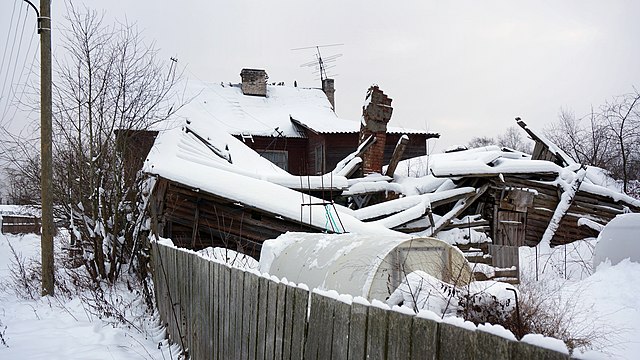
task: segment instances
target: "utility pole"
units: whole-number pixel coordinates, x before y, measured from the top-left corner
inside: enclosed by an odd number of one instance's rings
[[[51,0],[40,0],[39,30],[41,43],[41,157],[41,197],[42,225],[41,248],[42,280],[42,295],[54,296],[54,272],[53,239],[54,232],[53,215],[52,186],[53,177],[52,172],[52,72],[51,49],[51,11],[50,6]]]
[[[41,244],[41,256],[42,296],[54,295],[54,272],[53,239],[54,230],[53,217],[52,184],[53,179],[52,174],[52,77],[50,0],[40,0],[40,12],[30,0],[22,0],[30,5],[37,14],[38,33],[40,37],[41,65],[41,175],[41,223],[42,227]]]

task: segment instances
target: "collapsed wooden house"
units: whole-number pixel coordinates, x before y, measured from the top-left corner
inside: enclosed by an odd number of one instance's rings
[[[262,242],[289,231],[378,234],[406,234],[410,236],[435,236],[459,247],[474,266],[477,279],[492,278],[513,281],[518,279],[518,246],[536,246],[542,241],[553,246],[597,235],[600,228],[618,214],[630,211],[640,213],[640,203],[606,183],[610,180],[602,170],[578,165],[543,136],[528,128],[521,120],[517,122],[536,143],[533,156],[494,146],[399,160],[411,137],[401,136],[395,145],[389,166],[382,168],[385,151],[388,147],[387,124],[391,115],[390,99],[375,86],[369,91],[360,126],[358,148],[336,164],[334,170],[317,176],[295,176],[285,171],[248,147],[245,139],[232,136],[211,123],[204,114],[189,116],[183,127],[160,133],[143,168],[155,182],[149,203],[158,235],[171,238],[178,245],[198,249],[214,246],[230,248],[258,258]],[[301,127],[305,123],[290,116],[287,120]]]
[[[378,117],[366,115],[370,125],[368,135],[360,140],[361,144],[354,152],[338,163],[334,171],[318,176],[293,176],[248,147],[245,142],[221,130],[206,117],[191,116],[182,126],[159,134],[144,166],[144,171],[151,176],[153,183],[149,205],[157,223],[156,231],[161,236],[168,237],[181,246],[197,249],[213,246],[228,247],[258,258],[262,241],[292,230],[300,231],[340,233],[349,232],[372,233],[395,233],[385,227],[366,224],[350,215],[352,210],[331,201],[349,187],[346,175],[352,175],[361,164],[381,167],[387,137],[386,126],[390,118],[390,100],[376,87],[371,89],[368,96],[386,103],[381,105],[387,110]],[[326,120],[336,120],[332,111]]]

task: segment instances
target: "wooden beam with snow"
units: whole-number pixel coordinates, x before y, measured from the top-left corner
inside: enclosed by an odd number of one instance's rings
[[[573,159],[556,145],[543,135],[536,132],[527,126],[527,124],[518,117],[516,119],[517,124],[536,142],[532,156],[532,160],[549,160],[563,167],[577,163]]]
[[[371,135],[361,143],[354,152],[346,156],[345,158],[338,162],[335,168],[332,172],[335,174],[349,178],[348,177],[350,176],[356,171],[362,162],[361,158],[365,151],[370,147],[376,142],[376,136]]]
[[[402,135],[397,143],[389,163],[386,171],[384,175],[392,177],[396,169],[398,164],[402,158],[407,145],[409,141],[408,135]]]
[[[585,178],[586,172],[586,167],[582,166],[569,186],[565,186],[564,191],[561,196],[558,204],[541,239],[539,244],[542,249],[546,249],[550,248],[551,239],[553,238],[559,226],[562,219],[569,209],[581,184]]]
[[[435,227],[432,227],[432,237],[445,227],[450,224],[453,219],[457,217],[463,212],[480,197],[486,192],[489,187],[489,183],[483,184],[483,186],[476,190],[475,194],[467,196],[468,197],[458,200],[458,201],[451,211],[450,211],[441,218],[437,222]]]
[[[382,218],[402,212],[415,206],[427,200],[431,208],[452,202],[470,196],[475,193],[475,189],[470,187],[451,189],[433,193],[419,195],[409,196],[384,202],[353,211],[353,216],[362,221]],[[423,213],[416,217],[422,217]],[[411,219],[406,222],[413,220]]]

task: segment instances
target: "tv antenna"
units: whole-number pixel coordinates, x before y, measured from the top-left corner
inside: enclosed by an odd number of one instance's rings
[[[314,74],[319,74],[321,82],[328,78],[327,74],[327,70],[336,67],[330,64],[334,62],[344,54],[336,54],[328,56],[324,58],[321,55],[320,48],[333,47],[338,46],[342,46],[345,44],[329,44],[327,45],[318,45],[314,46],[297,48],[291,49],[292,51],[312,49],[316,49],[316,59],[313,61],[305,63],[300,65],[302,67],[315,67]],[[332,74],[333,77],[338,74]]]

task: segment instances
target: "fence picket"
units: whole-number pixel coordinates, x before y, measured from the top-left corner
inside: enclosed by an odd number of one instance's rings
[[[291,359],[302,359],[305,351],[305,345],[307,337],[307,327],[308,321],[307,317],[309,306],[309,291],[296,287],[293,290],[294,297],[293,318],[291,348]]]
[[[368,315],[366,357],[371,360],[380,359],[386,359],[385,349],[387,341],[387,333],[388,315],[389,311],[370,305]]]
[[[257,323],[256,356],[257,360],[265,360],[265,345],[266,335],[265,335],[267,324],[267,305],[269,301],[269,295],[268,286],[269,280],[263,277],[259,277],[259,295]]]
[[[353,303],[351,307],[351,313],[349,327],[349,342],[348,359],[363,360],[366,354],[367,340],[366,333],[367,335],[367,323],[369,307],[358,303]]]

